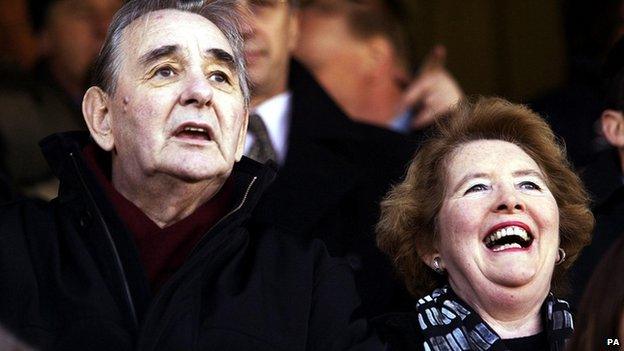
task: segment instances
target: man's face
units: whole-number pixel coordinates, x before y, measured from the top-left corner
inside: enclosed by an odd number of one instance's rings
[[[56,74],[79,84],[84,83],[89,68],[104,41],[107,29],[114,14],[122,4],[122,0],[59,0],[51,6],[47,22],[43,32],[46,55],[49,59]]]
[[[298,33],[298,13],[290,7],[287,0],[247,0],[246,2],[253,15],[250,25],[250,31],[246,33],[245,44],[245,52],[248,72],[254,87],[253,92],[254,100],[263,100],[281,92],[286,89],[289,62],[292,51],[295,47]]]
[[[239,159],[242,152],[247,117],[232,50],[226,38],[214,24],[200,15],[174,10],[163,10],[150,13],[134,21],[123,32],[120,50],[121,65],[117,75],[117,89],[111,101],[109,110],[113,140],[113,173],[138,179],[145,179],[164,174],[183,181],[194,182],[228,176],[235,161]]]
[[[350,116],[358,115],[358,108],[361,104],[362,99],[368,99],[368,93],[362,93],[363,89],[367,92],[370,84],[369,75],[379,67],[369,64],[374,61],[371,55],[374,51],[370,49],[367,41],[356,36],[351,29],[348,18],[349,6],[344,0],[336,1],[326,1],[316,0],[303,7],[300,12],[300,35],[294,56],[310,70],[323,87]]]

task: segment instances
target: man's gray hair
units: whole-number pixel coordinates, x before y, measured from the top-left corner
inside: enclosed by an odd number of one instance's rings
[[[247,25],[245,22],[244,13],[237,0],[130,0],[123,5],[113,18],[104,43],[93,68],[93,85],[98,86],[111,96],[115,94],[117,81],[121,63],[120,45],[124,29],[138,18],[151,12],[167,9],[173,9],[198,14],[212,22],[224,34],[232,49],[241,89],[246,108],[249,104],[250,97],[248,77],[245,68],[243,40],[241,33]]]

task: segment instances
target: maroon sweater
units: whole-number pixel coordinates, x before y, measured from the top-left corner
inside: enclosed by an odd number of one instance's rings
[[[126,198],[114,188],[110,180],[110,160],[106,158],[105,153],[92,143],[84,149],[84,156],[90,169],[95,173],[99,183],[103,188],[118,214],[132,234],[152,289],[155,293],[170,278],[185,261],[192,250],[198,242],[232,207],[233,182],[231,178],[226,181],[220,191],[209,200],[185,218],[165,228],[161,228],[142,212],[143,211]]]

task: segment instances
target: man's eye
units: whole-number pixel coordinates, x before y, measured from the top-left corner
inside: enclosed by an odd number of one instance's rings
[[[521,189],[532,190],[541,190],[541,187],[535,183],[531,181],[524,181],[519,184],[519,185]]]
[[[467,190],[466,190],[465,194],[482,191],[488,190],[488,188],[486,185],[482,184],[477,184],[472,186]]]
[[[209,80],[219,83],[229,83],[229,77],[224,73],[220,71],[215,71],[217,72],[212,72],[209,76]]]
[[[174,76],[175,72],[173,69],[173,68],[166,66],[167,67],[162,67],[156,70],[154,74],[154,76],[165,78],[168,78]]]

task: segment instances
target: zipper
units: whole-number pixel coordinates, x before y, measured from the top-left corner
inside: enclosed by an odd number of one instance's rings
[[[240,204],[229,212],[216,223],[212,228],[216,228],[219,225],[226,219],[239,210],[243,206],[246,201],[250,191],[253,185],[257,179],[257,176],[254,176],[247,187]],[[193,256],[204,241],[205,239],[212,230],[210,230],[204,234],[200,240],[195,244],[193,248],[188,255],[186,260]]]
[[[129,285],[126,278],[124,269],[116,246],[106,222],[104,220],[100,210],[91,193],[81,173],[74,153],[70,151],[69,155],[71,158],[79,179],[87,194],[90,201],[95,209],[99,221],[103,228],[104,228],[105,236],[110,245],[119,276],[122,282],[126,300],[131,313],[132,321],[136,329],[138,330],[138,320],[135,308],[130,291]]]
[[[177,277],[193,256],[204,243],[213,231],[217,227],[232,215],[242,208],[246,201],[251,189],[258,177],[255,175],[248,185],[241,201],[238,205],[217,222],[209,231],[205,233],[199,241],[195,245],[187,257],[183,266],[178,269],[178,270],[160,290],[156,297],[153,301],[151,309],[158,305],[164,293],[173,282],[177,280]],[[160,342],[162,331],[159,331],[152,345],[156,345]],[[149,315],[146,315],[144,322],[144,326],[148,324]],[[142,336],[140,336],[137,345],[141,345]]]

